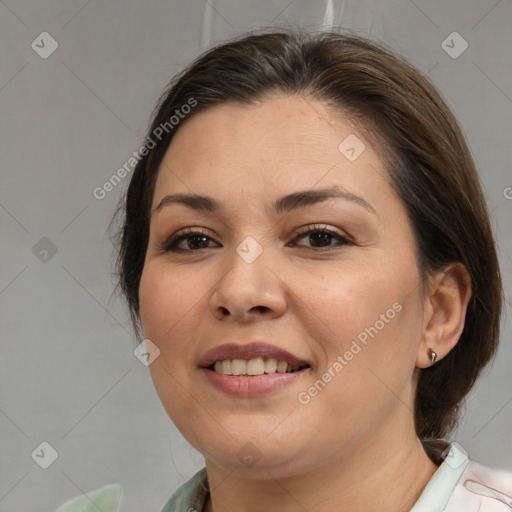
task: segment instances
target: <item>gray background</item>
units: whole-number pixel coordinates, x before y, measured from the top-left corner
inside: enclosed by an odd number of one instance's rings
[[[49,0],[7,0],[0,3],[0,117],[1,176],[0,211],[3,255],[0,270],[1,359],[0,416],[0,511],[53,510],[73,496],[119,481],[124,488],[121,511],[157,511],[179,485],[203,465],[202,457],[187,445],[169,420],[153,388],[148,369],[132,354],[135,344],[122,303],[110,299],[113,288],[111,272],[112,247],[105,233],[113,211],[126,185],[127,179],[99,201],[92,192],[116,172],[142,143],[147,120],[157,98],[169,79],[202,50],[231,35],[266,26],[298,24],[314,29],[335,25],[385,41],[427,74],[436,83],[460,119],[481,172],[499,244],[506,289],[510,290],[512,275],[510,218],[512,210],[511,142],[512,124],[512,4],[510,0],[362,1],[335,2],[326,12],[327,1],[263,1]],[[505,317],[500,354],[468,400],[465,416],[455,438],[474,460],[511,470],[512,378],[511,323]],[[42,469],[30,455],[45,440],[60,455],[48,469]],[[449,56],[440,44],[456,30],[470,45],[457,59]],[[60,46],[45,60],[30,45],[46,30]]]

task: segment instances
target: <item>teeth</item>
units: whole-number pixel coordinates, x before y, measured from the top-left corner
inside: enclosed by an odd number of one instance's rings
[[[232,375],[246,375],[247,373],[247,363],[245,360],[233,359],[231,363],[231,367]]]
[[[278,364],[276,359],[275,359],[272,358],[265,361],[265,373],[272,373],[276,372],[277,368],[277,364]]]
[[[222,369],[220,372],[216,367],[216,371],[219,371],[220,373],[229,374],[229,376],[232,372],[231,365],[231,361],[229,360],[226,360],[222,361]]]
[[[265,366],[263,358],[258,358],[256,359],[252,359],[247,362],[247,374],[250,375],[262,375],[265,371]]]
[[[288,365],[286,362],[280,361],[277,365],[277,372],[280,373],[285,373],[288,367]]]
[[[289,365],[284,361],[277,361],[276,359],[272,358],[264,360],[263,358],[259,357],[248,361],[239,359],[230,360],[216,361],[214,365],[214,370],[218,373],[237,376],[242,375],[246,375],[253,376],[272,373],[288,373],[296,371],[302,368],[302,366],[293,366]]]

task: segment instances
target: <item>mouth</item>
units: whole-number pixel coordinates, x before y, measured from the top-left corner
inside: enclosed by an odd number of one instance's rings
[[[295,373],[306,369],[310,367],[307,363],[300,365],[291,365],[285,361],[279,361],[274,358],[266,358],[259,357],[250,360],[238,359],[229,359],[219,360],[208,367],[208,369],[224,375],[235,376],[257,376],[265,374],[286,373]]]
[[[218,346],[210,350],[200,359],[199,364],[200,368],[207,368],[225,375],[249,375],[254,376],[261,375],[265,373],[286,373],[295,372],[309,365],[306,360],[301,359],[285,349],[266,343],[257,341],[244,344],[229,343]]]
[[[287,351],[276,346],[259,342],[253,342],[245,345],[231,344],[226,344],[215,348],[206,353],[200,361],[199,366],[209,383],[219,390],[230,395],[245,397],[254,397],[273,392],[296,381],[311,368],[310,364]]]

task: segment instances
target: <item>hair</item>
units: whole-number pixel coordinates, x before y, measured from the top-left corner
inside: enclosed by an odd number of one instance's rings
[[[359,125],[378,146],[391,184],[405,207],[415,237],[418,265],[423,279],[455,262],[462,263],[470,276],[472,293],[467,309],[464,329],[456,346],[436,364],[420,371],[416,394],[414,416],[417,436],[424,441],[446,437],[456,427],[462,403],[481,371],[497,350],[503,294],[498,260],[486,203],[475,165],[462,132],[452,112],[430,81],[402,58],[382,45],[354,35],[327,32],[309,33],[298,30],[280,30],[246,34],[206,51],[173,79],[161,97],[153,113],[147,139],[154,143],[139,160],[118,211],[123,213],[117,256],[118,284],[127,302],[136,336],[140,339],[139,288],[149,237],[150,214],[155,184],[161,162],[177,130],[192,117],[204,109],[229,102],[252,104],[267,99],[274,93],[296,95],[320,101]],[[176,127],[170,125],[171,117],[181,112],[190,112]],[[195,104],[193,109],[183,109],[187,105]],[[151,139],[157,133],[158,142]]]

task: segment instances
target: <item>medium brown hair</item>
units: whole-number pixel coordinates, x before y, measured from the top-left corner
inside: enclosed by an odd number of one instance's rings
[[[462,334],[456,347],[434,366],[420,371],[415,404],[415,420],[417,435],[423,440],[445,437],[456,425],[461,404],[483,368],[495,353],[499,337],[502,291],[500,271],[486,203],[472,157],[456,119],[436,89],[425,76],[391,51],[378,44],[350,34],[320,33],[282,30],[247,35],[227,42],[204,53],[172,80],[155,109],[148,137],[167,122],[165,135],[142,157],[136,166],[120,211],[124,214],[119,239],[118,266],[120,287],[127,301],[135,331],[140,337],[139,298],[138,290],[148,244],[150,213],[155,183],[162,160],[176,131],[191,117],[204,109],[227,102],[253,103],[268,98],[272,93],[297,94],[324,102],[362,127],[380,149],[390,182],[403,203],[414,231],[419,267],[423,278],[453,262],[461,262],[469,273],[472,290]],[[193,99],[196,103],[191,112],[175,127],[169,127],[169,118]]]

